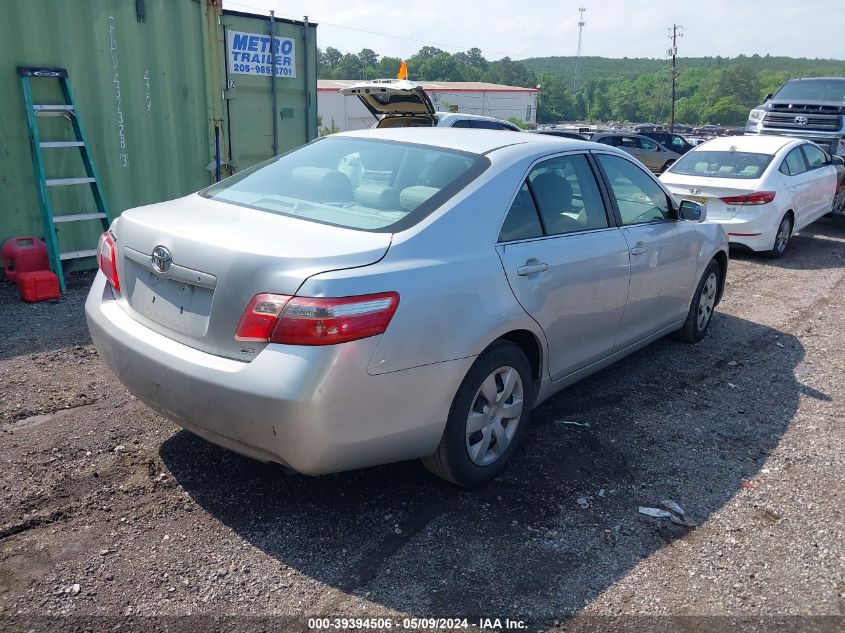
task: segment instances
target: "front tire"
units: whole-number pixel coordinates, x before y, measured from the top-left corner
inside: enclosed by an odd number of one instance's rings
[[[463,487],[475,487],[490,481],[502,471],[520,443],[528,423],[529,413],[534,397],[534,386],[529,361],[521,348],[509,341],[499,341],[482,353],[475,361],[458,389],[452,404],[444,432],[436,452],[421,460],[427,469],[439,477]]]
[[[668,160],[663,166],[660,173],[664,172],[670,167],[674,164],[675,160]]]
[[[682,328],[675,333],[675,338],[690,343],[696,343],[703,339],[710,324],[717,300],[721,273],[721,267],[717,260],[712,260],[706,269],[694,294],[686,320]]]
[[[782,219],[778,227],[772,249],[766,252],[767,256],[772,259],[778,259],[782,257],[786,251],[792,234],[793,226],[793,220],[791,214],[787,213]]]

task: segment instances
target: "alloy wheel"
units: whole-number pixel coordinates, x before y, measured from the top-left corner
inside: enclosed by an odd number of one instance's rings
[[[718,287],[718,280],[715,272],[711,272],[705,282],[699,300],[696,325],[699,331],[703,331],[707,326],[712,315],[715,306]]]
[[[524,397],[524,386],[519,372],[512,366],[502,366],[491,372],[481,384],[473,400],[466,422],[466,450],[472,462],[479,466],[486,466],[501,458],[513,439],[522,416]]]
[[[791,222],[789,217],[785,217],[782,221],[778,229],[775,240],[775,250],[779,253],[783,253],[786,249],[791,233]]]

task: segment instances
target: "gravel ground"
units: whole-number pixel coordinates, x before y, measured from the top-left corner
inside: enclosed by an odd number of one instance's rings
[[[795,239],[786,257],[776,263],[742,252],[732,253],[727,290],[707,338],[696,347],[663,340],[563,392],[536,410],[520,455],[500,479],[477,491],[461,491],[433,478],[416,461],[313,479],[237,456],[187,433],[142,405],[110,375],[91,345],[82,311],[90,274],[76,274],[61,301],[29,305],[17,300],[12,285],[0,284],[0,629],[35,621],[40,629],[82,622],[132,624],[125,616],[281,616],[253,621],[245,628],[309,628],[300,616],[403,617],[523,618],[535,629],[641,626],[674,623],[664,630],[696,630],[696,622],[723,629],[731,616],[762,630],[841,630],[845,625],[845,334],[845,226],[824,219]],[[638,506],[656,506],[663,498],[675,500],[699,526],[684,526],[638,514]],[[199,619],[194,629],[244,628],[243,620]],[[46,616],[92,616],[90,620],[38,619]],[[687,619],[633,619],[666,614]],[[146,630],[163,620],[143,620]]]

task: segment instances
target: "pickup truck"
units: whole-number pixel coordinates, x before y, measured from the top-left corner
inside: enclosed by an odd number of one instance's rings
[[[751,110],[745,129],[745,134],[770,134],[788,136],[813,141],[832,156],[845,157],[845,77],[815,77],[789,80],[773,94],[767,95],[763,104]],[[838,184],[832,210],[833,215],[845,218],[845,168],[837,158],[836,166]]]
[[[746,134],[771,134],[789,136],[813,141],[831,155],[845,156],[845,81],[845,77],[816,77],[789,80],[773,94],[766,95],[765,103],[751,110],[745,129]]]

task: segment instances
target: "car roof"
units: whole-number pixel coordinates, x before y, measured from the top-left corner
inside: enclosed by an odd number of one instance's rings
[[[749,135],[745,136],[738,136],[718,137],[698,146],[695,151],[699,148],[706,151],[729,151],[731,147],[735,147],[737,151],[743,151],[774,154],[786,146],[799,144],[805,141],[791,137],[772,135]]]
[[[608,146],[590,142],[540,134],[527,134],[523,132],[494,130],[467,129],[442,127],[404,127],[400,128],[375,128],[343,132],[331,136],[369,138],[427,145],[479,154],[485,154],[504,147],[519,146],[529,155],[543,151],[545,144],[549,151],[565,151],[598,149],[605,151],[612,149]]]

